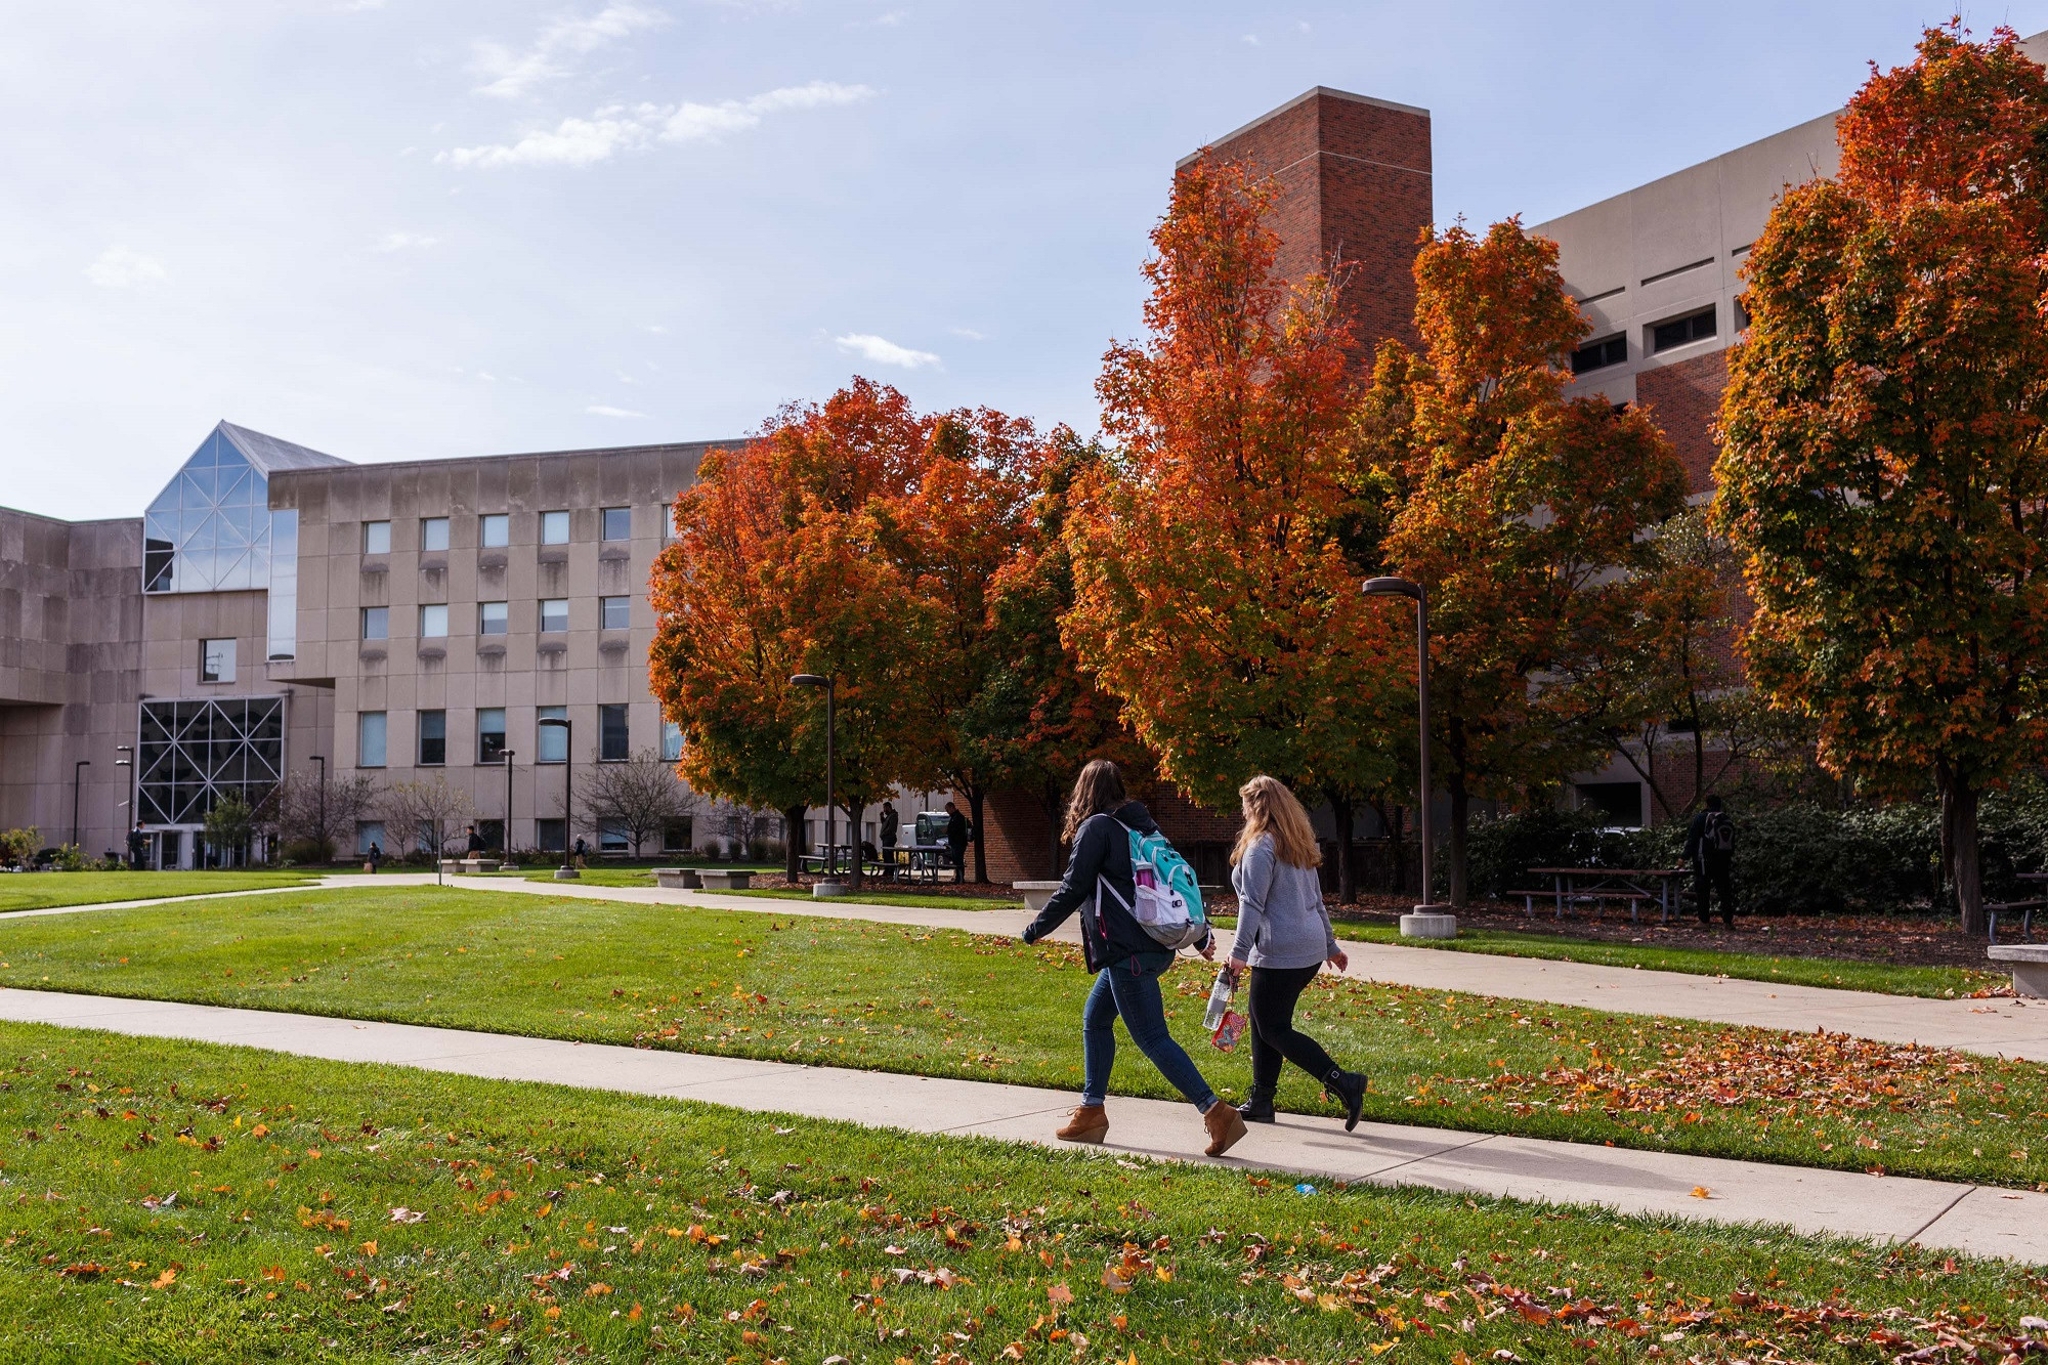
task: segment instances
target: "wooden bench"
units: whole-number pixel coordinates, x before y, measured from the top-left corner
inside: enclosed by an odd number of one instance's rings
[[[1989,942],[1995,945],[1997,941],[1998,922],[2001,915],[2020,914],[2022,921],[2022,936],[2030,936],[2032,915],[2035,910],[2048,905],[2048,898],[2007,902],[1985,902]]]
[[[698,869],[697,874],[704,889],[729,890],[748,890],[753,871],[732,869]]]
[[[1526,917],[1534,919],[1534,903],[1539,899],[1552,903],[1556,909],[1556,918],[1562,920],[1565,905],[1596,905],[1611,901],[1627,903],[1632,922],[1638,922],[1641,904],[1658,898],[1646,893],[1620,890],[1578,891],[1564,894],[1561,898],[1555,889],[1514,889],[1501,892],[1502,897],[1523,899]]]
[[[2016,996],[2024,998],[2048,998],[2048,944],[2036,945],[2020,945],[1992,946],[1986,951],[1991,960],[2010,964]]]

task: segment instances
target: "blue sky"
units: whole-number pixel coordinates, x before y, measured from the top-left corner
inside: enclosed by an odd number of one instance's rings
[[[65,517],[134,515],[221,416],[359,462],[728,436],[750,431],[781,403],[821,397],[856,371],[898,384],[926,409],[974,403],[1093,429],[1092,383],[1107,340],[1137,329],[1141,262],[1176,158],[1318,83],[1432,109],[1437,220],[1551,217],[1839,106],[1874,60],[1894,64],[1949,4],[1638,0],[1634,3],[935,3],[930,0],[441,0],[68,0],[13,8],[0,58],[0,168],[17,208],[0,225],[0,403],[8,420],[0,503]],[[2048,0],[1964,13],[1976,30],[2048,28]]]

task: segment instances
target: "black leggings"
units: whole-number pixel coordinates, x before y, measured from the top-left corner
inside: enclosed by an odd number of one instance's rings
[[[1320,963],[1304,967],[1283,969],[1255,967],[1250,970],[1247,1004],[1252,1042],[1251,1056],[1254,1088],[1269,1092],[1277,1086],[1284,1059],[1293,1062],[1320,1083],[1339,1068],[1319,1042],[1294,1028],[1293,1017],[1299,996],[1320,970]]]

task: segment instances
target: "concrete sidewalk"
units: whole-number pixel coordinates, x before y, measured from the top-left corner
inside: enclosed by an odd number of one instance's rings
[[[2048,1262],[2048,1194],[1393,1125],[1365,1124],[1349,1135],[1336,1120],[1288,1115],[1272,1127],[1257,1126],[1220,1165],[1268,1170],[1297,1176],[1606,1207],[1621,1213],[1788,1226],[1806,1235],[1836,1234],[2037,1263]],[[0,989],[0,1018],[144,1036],[232,1044],[336,1061],[387,1063],[461,1075],[705,1101],[747,1110],[1058,1147],[1051,1132],[1075,1099],[1070,1093],[1018,1086],[584,1044],[408,1025],[48,992]],[[1206,1137],[1193,1110],[1183,1103],[1113,1098],[1108,1151],[1199,1163]]]
[[[1820,1029],[1883,1041],[1928,1045],[2034,1061],[2048,1061],[2048,1002],[2028,1003],[2008,998],[1943,1000],[1458,951],[1346,941],[1347,977],[1454,993],[1577,1006],[1598,1010],[1808,1032]],[[617,888],[470,877],[449,880],[466,890],[491,890],[680,906],[698,905],[771,914],[850,919],[1015,936],[1031,919],[1023,910],[964,911],[756,897],[648,888]],[[1077,919],[1069,921],[1054,938],[1078,943]],[[326,878],[328,884],[363,884],[379,878]]]

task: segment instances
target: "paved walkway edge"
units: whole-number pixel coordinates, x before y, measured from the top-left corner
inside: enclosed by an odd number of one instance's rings
[[[2036,1264],[2048,1263],[2048,1194],[1387,1124],[1364,1124],[1348,1135],[1336,1120],[1290,1115],[1272,1127],[1256,1126],[1230,1156],[1212,1164],[1200,1154],[1206,1136],[1190,1106],[1163,1101],[1112,1099],[1109,1152],[1286,1173],[1290,1175],[1607,1208],[1625,1214],[1786,1226],[1799,1233],[1900,1242]],[[0,988],[0,1019],[248,1047],[327,1060],[400,1065],[460,1075],[695,1100],[752,1111],[1056,1147],[1051,1130],[1074,1099],[1070,1093],[1022,1086],[762,1061],[266,1011]]]

